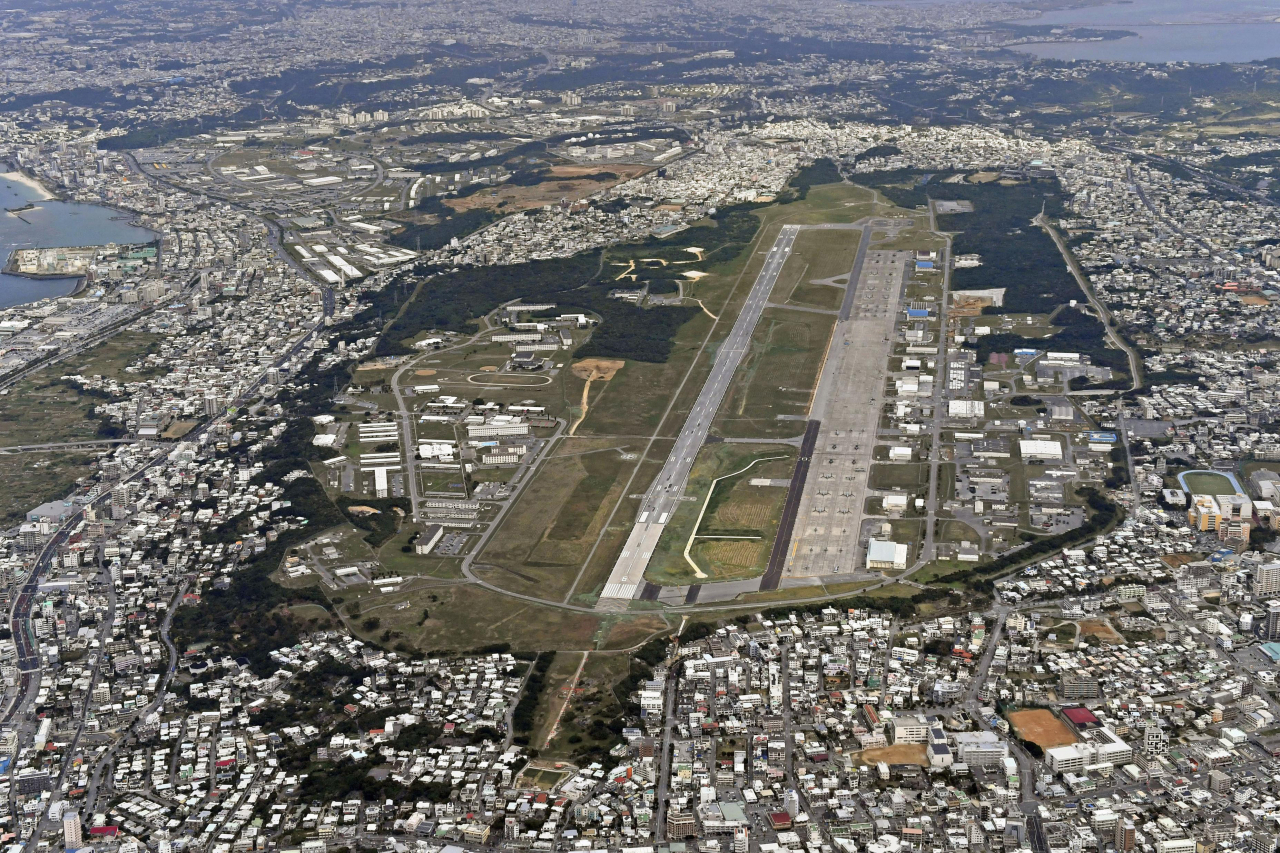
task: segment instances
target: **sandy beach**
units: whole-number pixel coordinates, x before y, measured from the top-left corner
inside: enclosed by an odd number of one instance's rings
[[[11,172],[0,172],[0,180],[23,185],[29,188],[38,194],[38,198],[33,199],[33,201],[50,200],[56,198],[48,192],[44,186],[37,181],[20,172],[13,171]]]

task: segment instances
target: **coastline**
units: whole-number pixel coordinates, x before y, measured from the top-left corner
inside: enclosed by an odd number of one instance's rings
[[[33,202],[56,200],[56,196],[50,193],[44,185],[24,172],[10,167],[10,171],[0,172],[0,179],[20,184],[37,193],[40,197],[32,200]]]

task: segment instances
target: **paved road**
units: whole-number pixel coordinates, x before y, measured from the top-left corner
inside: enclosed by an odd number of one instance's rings
[[[678,677],[681,668],[677,665],[670,668],[665,686],[664,707],[664,727],[659,746],[660,752],[658,756],[659,770],[657,779],[653,826],[655,830],[655,839],[660,841],[665,838],[665,823],[668,795],[668,786],[671,773],[671,758],[673,739],[675,702],[677,693]]]
[[[1061,235],[1042,212],[1033,221],[1047,232],[1055,244],[1080,288],[1104,325],[1106,335],[1112,346],[1122,350],[1128,357],[1132,379],[1131,390],[1135,390],[1142,386],[1142,361],[1136,352],[1118,333],[1112,325],[1111,313],[1097,296],[1074,253],[1066,245]],[[1139,190],[1140,195],[1145,203],[1145,195]]]
[[[932,403],[934,416],[932,420],[929,450],[927,461],[929,468],[929,479],[926,502],[925,536],[916,562],[910,569],[914,571],[936,558],[937,552],[935,539],[940,501],[940,481],[942,458],[942,429],[949,398],[948,383],[940,378],[935,383]],[[950,297],[950,282],[952,266],[951,253],[951,241],[949,237],[941,255],[941,264],[943,271],[942,294],[938,303],[939,315],[938,358],[939,372],[945,371],[948,360],[948,317]],[[929,206],[930,229],[937,234],[935,207],[930,199]],[[953,494],[953,483],[947,483],[945,494]]]
[[[645,569],[671,516],[684,492],[692,465],[707,436],[714,417],[750,344],[755,327],[801,228],[796,225],[784,225],[768,254],[767,258],[727,338],[720,345],[712,368],[663,468],[646,493],[640,508],[638,519],[602,592],[599,606],[608,608],[635,597],[642,583]]]
[[[137,439],[131,438],[127,439],[111,439],[78,441],[10,446],[0,447],[0,455],[9,455],[19,453],[77,449],[104,448],[122,444],[131,444],[136,443]]]

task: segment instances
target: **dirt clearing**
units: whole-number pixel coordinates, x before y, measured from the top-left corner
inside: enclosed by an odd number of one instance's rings
[[[571,369],[574,375],[585,380],[611,380],[618,370],[625,366],[625,361],[612,359],[587,358],[572,365]]]
[[[1096,638],[1104,643],[1114,645],[1123,644],[1125,640],[1108,622],[1100,620],[1081,620],[1079,623],[1080,629],[1085,636]]]
[[[589,410],[588,399],[591,383],[595,380],[607,381],[612,379],[618,370],[626,364],[624,360],[610,359],[589,358],[572,365],[571,372],[577,377],[585,380],[580,405],[580,413],[568,431],[568,436],[576,435],[576,430],[585,419]]]
[[[865,750],[856,754],[855,763],[859,762],[870,765],[882,761],[888,764],[916,764],[920,766],[929,766],[925,744],[898,744],[891,746]]]
[[[1014,711],[1007,716],[1019,738],[1035,743],[1043,749],[1073,744],[1077,739],[1067,725],[1050,711],[1045,709]]]

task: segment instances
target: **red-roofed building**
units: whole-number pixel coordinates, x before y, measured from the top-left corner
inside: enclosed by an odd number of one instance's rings
[[[783,812],[769,813],[769,820],[774,831],[790,830],[792,826],[792,817],[785,811]]]
[[[1089,709],[1082,707],[1069,707],[1062,709],[1062,716],[1071,724],[1079,730],[1094,728],[1101,726],[1100,720]]]

